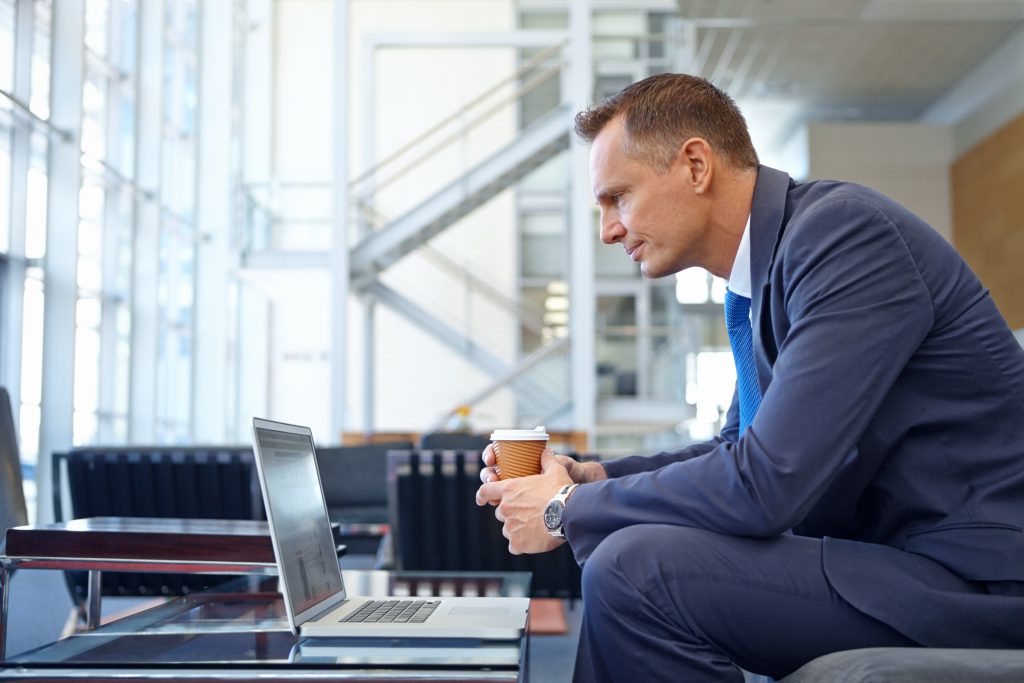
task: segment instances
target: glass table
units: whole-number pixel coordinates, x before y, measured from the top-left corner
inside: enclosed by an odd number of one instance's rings
[[[177,598],[144,611],[0,662],[0,679],[95,680],[119,681],[169,677],[202,680],[260,679],[375,681],[526,681],[529,638],[499,643],[465,639],[416,639],[318,638],[314,640],[296,638],[289,630],[280,595],[275,591],[276,579],[245,577],[211,590]],[[397,572],[370,570],[343,571],[347,591],[354,595],[379,596],[477,595],[522,597],[529,595],[529,573]]]

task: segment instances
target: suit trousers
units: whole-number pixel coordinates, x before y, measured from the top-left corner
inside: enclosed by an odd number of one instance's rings
[[[577,683],[685,681],[744,681],[741,669],[779,679],[819,655],[836,651],[868,647],[912,647],[918,644],[881,622],[854,609],[832,589],[823,570],[821,539],[787,535],[766,539],[735,537],[695,528],[652,524],[627,527],[604,538],[583,562],[584,616],[574,677]]]

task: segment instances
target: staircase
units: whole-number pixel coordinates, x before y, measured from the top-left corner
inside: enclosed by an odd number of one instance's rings
[[[529,173],[568,147],[572,114],[569,106],[563,105],[553,110],[529,126],[511,143],[400,217],[370,234],[354,247],[350,256],[350,267],[357,287],[378,271],[383,270],[422,245],[464,216],[513,185]]]
[[[449,348],[491,378],[491,382],[464,403],[472,405],[503,388],[515,388],[521,406],[533,415],[560,415],[566,412],[565,388],[551,379],[551,365],[568,354],[569,339],[559,339],[510,365],[443,319],[443,311],[429,310],[386,284],[379,275],[413,251],[463,284],[472,293],[514,317],[518,323],[538,335],[544,327],[540,312],[533,312],[430,246],[429,241],[569,147],[573,112],[568,104],[559,104],[520,131],[513,140],[394,219],[379,215],[373,197],[383,187],[413,168],[432,162],[434,153],[457,142],[471,128],[481,124],[500,109],[517,103],[525,94],[562,73],[564,42],[543,50],[471,102],[352,181],[353,211],[369,230],[350,250],[349,261],[353,292],[384,305]],[[265,247],[273,241],[264,237],[261,250],[250,233],[240,261],[245,268],[329,268],[327,251],[273,251]],[[249,202],[250,214],[259,213],[269,230],[284,219],[266,203]],[[510,97],[499,95],[510,84],[515,90]],[[462,125],[460,132],[446,133],[452,125]],[[468,109],[483,110],[477,115],[467,116]],[[491,103],[496,95],[505,98],[496,104]],[[526,376],[533,368],[535,377]],[[402,160],[414,154],[413,161]]]

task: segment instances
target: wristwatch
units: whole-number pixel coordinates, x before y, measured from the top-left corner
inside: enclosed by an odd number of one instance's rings
[[[557,538],[565,538],[562,519],[566,500],[578,484],[567,484],[561,488],[558,492],[548,503],[544,511],[543,516],[545,526],[549,534]]]

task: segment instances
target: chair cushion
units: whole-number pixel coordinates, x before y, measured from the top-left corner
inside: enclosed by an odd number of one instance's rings
[[[837,681],[848,683],[1016,683],[1024,680],[1024,650],[956,649],[922,648],[869,648],[832,653],[816,658],[782,680],[778,683],[831,683]]]

